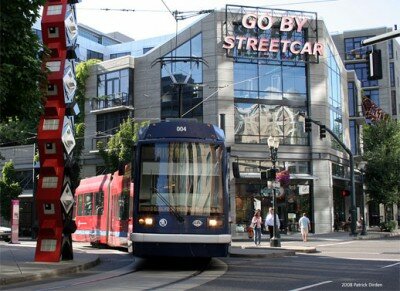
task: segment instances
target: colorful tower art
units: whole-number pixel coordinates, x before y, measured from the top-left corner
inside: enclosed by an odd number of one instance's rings
[[[75,4],[81,0],[47,0],[43,9],[41,26],[44,45],[49,49],[49,55],[43,59],[43,68],[48,72],[47,83],[47,94],[44,109],[44,113],[41,117],[38,128],[38,145],[40,161],[40,168],[36,196],[36,208],[38,216],[38,235],[35,256],[35,261],[48,262],[58,262],[62,260],[73,260],[73,254],[71,234],[77,229],[72,217],[72,210],[74,202],[74,196],[71,190],[69,175],[73,160],[73,150],[75,146],[74,131],[74,116],[80,113],[74,99],[76,86],[74,59],[76,59],[75,48],[78,35],[78,29],[75,11]]]

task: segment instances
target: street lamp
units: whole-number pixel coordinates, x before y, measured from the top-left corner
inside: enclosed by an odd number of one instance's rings
[[[365,208],[365,194],[364,183],[364,179],[366,163],[367,162],[363,161],[359,163],[359,169],[361,173],[361,177],[362,193],[362,201],[361,205],[362,209],[362,230],[360,234],[361,235],[367,235],[366,227]]]
[[[276,166],[277,156],[279,144],[279,138],[270,136],[267,141],[269,149],[270,149],[270,156],[272,164],[272,170],[274,174],[274,178],[276,175]],[[276,218],[277,214],[276,199],[276,188],[273,182],[273,205],[274,209],[273,218],[274,223],[273,228],[273,236],[270,241],[270,246],[273,247],[281,247],[280,239],[278,238],[277,231],[277,225]]]

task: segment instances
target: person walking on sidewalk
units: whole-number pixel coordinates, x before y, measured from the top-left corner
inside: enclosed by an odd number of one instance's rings
[[[280,222],[279,218],[277,214],[274,214],[274,208],[271,207],[270,206],[268,215],[267,215],[265,220],[265,224],[268,229],[270,235],[270,239],[273,237],[274,233],[274,217],[275,215],[277,229],[279,230],[280,228]]]
[[[299,220],[299,224],[301,231],[303,242],[307,242],[308,233],[311,229],[311,226],[310,221],[306,215],[306,213],[303,213],[303,215]]]
[[[261,227],[262,223],[261,210],[257,209],[253,217],[251,224],[254,229],[254,242],[256,246],[260,246],[261,242]]]

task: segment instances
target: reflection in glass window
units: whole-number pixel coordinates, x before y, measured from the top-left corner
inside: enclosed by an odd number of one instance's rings
[[[175,212],[190,215],[202,215],[219,214],[223,213],[223,209],[222,198],[223,200],[222,159],[223,150],[220,144],[204,144],[183,142],[185,143],[168,143],[146,144],[141,148],[142,154],[142,159],[140,163],[141,170],[139,198],[139,211],[148,211],[156,213],[169,212],[173,208]]]
[[[302,117],[300,119],[299,112],[305,112],[305,107],[292,107],[277,105],[272,105],[245,103],[235,103],[235,141],[239,143],[261,143],[266,144],[269,136],[272,135],[279,137],[282,144],[298,144],[303,145],[307,144],[307,135],[304,133]]]
[[[343,141],[342,106],[341,82],[340,71],[339,67],[333,54],[330,48],[328,47],[328,84],[328,97],[330,108],[330,128],[341,141]],[[332,142],[332,147],[340,150],[342,149],[340,145],[333,139]]]
[[[185,118],[195,118],[202,122],[203,114],[203,106],[200,104],[203,98],[203,89],[201,85],[203,82],[203,63],[194,61],[184,61],[180,62],[166,62],[161,69],[161,119],[179,117],[179,110],[183,114]],[[167,58],[180,57],[202,57],[202,44],[201,33],[194,37],[163,57]],[[179,101],[180,95],[183,100],[181,104]],[[174,82],[185,85],[174,85]],[[183,108],[179,108],[182,103]]]

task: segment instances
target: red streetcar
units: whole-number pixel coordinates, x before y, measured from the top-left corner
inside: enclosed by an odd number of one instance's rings
[[[72,234],[73,241],[82,242],[89,242],[93,245],[106,245],[114,247],[128,247],[130,250],[130,242],[128,245],[128,238],[132,231],[133,184],[130,177],[130,171],[125,171],[125,175],[119,175],[117,170],[113,175],[109,174],[82,179],[75,193],[75,198],[76,204],[74,208],[74,215],[77,227],[76,232]]]

